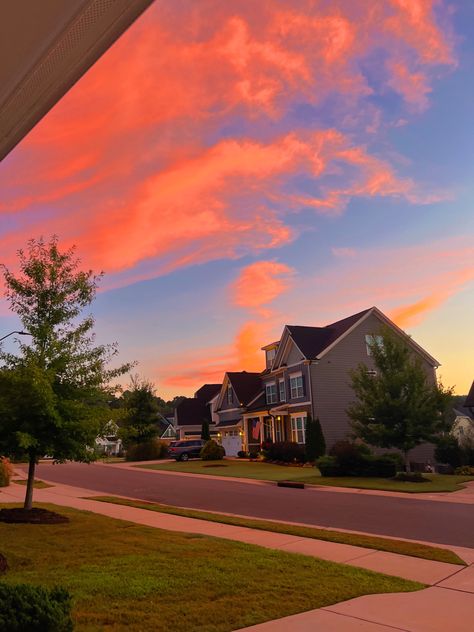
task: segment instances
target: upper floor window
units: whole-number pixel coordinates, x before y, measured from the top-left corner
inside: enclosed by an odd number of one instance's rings
[[[229,384],[228,383],[227,390],[227,402],[228,404],[232,404],[233,402],[233,390],[231,385]]]
[[[379,335],[368,334],[365,337],[367,353],[368,357],[372,355],[372,349],[375,345],[381,349],[383,348],[383,336]]]
[[[266,403],[269,404],[277,403],[277,394],[276,385],[273,381],[273,383],[268,383],[265,385],[266,399]]]
[[[272,367],[276,354],[276,348],[274,348],[266,350],[266,368],[269,369]]]
[[[304,397],[303,378],[301,373],[299,374],[290,375],[290,393],[292,399]]]
[[[279,398],[282,402],[286,401],[286,391],[285,382],[282,378],[282,380],[279,380]]]

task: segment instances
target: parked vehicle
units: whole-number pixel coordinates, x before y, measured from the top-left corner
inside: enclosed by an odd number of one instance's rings
[[[177,461],[186,461],[192,458],[199,458],[202,447],[207,443],[203,440],[183,440],[172,443],[169,448],[168,452],[170,457],[175,459]]]

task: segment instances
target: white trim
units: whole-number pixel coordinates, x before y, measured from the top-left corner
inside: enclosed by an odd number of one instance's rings
[[[311,401],[303,401],[305,402],[291,403],[286,405],[286,407],[295,407],[305,405],[311,405]]]
[[[290,372],[288,377],[291,379],[292,378],[299,377],[303,375],[303,372],[301,371],[297,371],[292,373],[291,374]]]
[[[259,398],[260,396],[265,394],[265,392],[266,391],[262,390],[249,402],[248,401],[247,407],[249,406]]]

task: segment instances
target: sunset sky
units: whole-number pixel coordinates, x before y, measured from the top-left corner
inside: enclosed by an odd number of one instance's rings
[[[0,165],[1,261],[14,268],[16,251],[30,238],[58,234],[63,245],[76,244],[84,265],[106,273],[94,308],[99,342],[118,341],[121,360],[139,360],[138,373],[155,381],[159,395],[190,394],[205,381],[220,381],[225,370],[263,369],[261,346],[279,337],[284,324],[323,325],[376,304],[442,363],[439,373],[444,384],[466,394],[474,375],[474,3],[470,0],[233,0],[157,0]],[[0,302],[0,332],[16,327],[4,302]]]

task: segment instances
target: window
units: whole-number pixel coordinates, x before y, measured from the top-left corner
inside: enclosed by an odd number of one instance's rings
[[[302,374],[295,374],[290,376],[290,392],[292,400],[293,399],[304,397],[303,380]]]
[[[228,404],[232,404],[233,402],[233,390],[231,385],[229,384],[228,383],[227,392],[227,402]]]
[[[266,403],[268,404],[272,404],[277,402],[277,394],[276,385],[273,381],[273,383],[268,383],[265,385],[266,397]]]
[[[266,351],[266,367],[270,369],[273,363],[273,362],[276,355],[276,348],[273,348]]]
[[[367,355],[370,356],[372,355],[372,347],[376,345],[378,347],[381,349],[383,348],[383,337],[380,335],[374,335],[370,334],[365,336],[366,347],[367,351]]]
[[[282,402],[286,401],[286,392],[285,381],[283,380],[279,380],[279,398]]]
[[[281,417],[277,416],[274,420],[275,436],[275,440],[276,442],[280,442],[284,440],[283,425],[283,421]]]
[[[306,416],[301,415],[297,416],[291,416],[291,427],[292,441],[301,444],[305,444],[305,426]]]
[[[267,417],[263,419],[263,441],[271,441],[273,440],[272,429],[272,423],[271,418]]]

